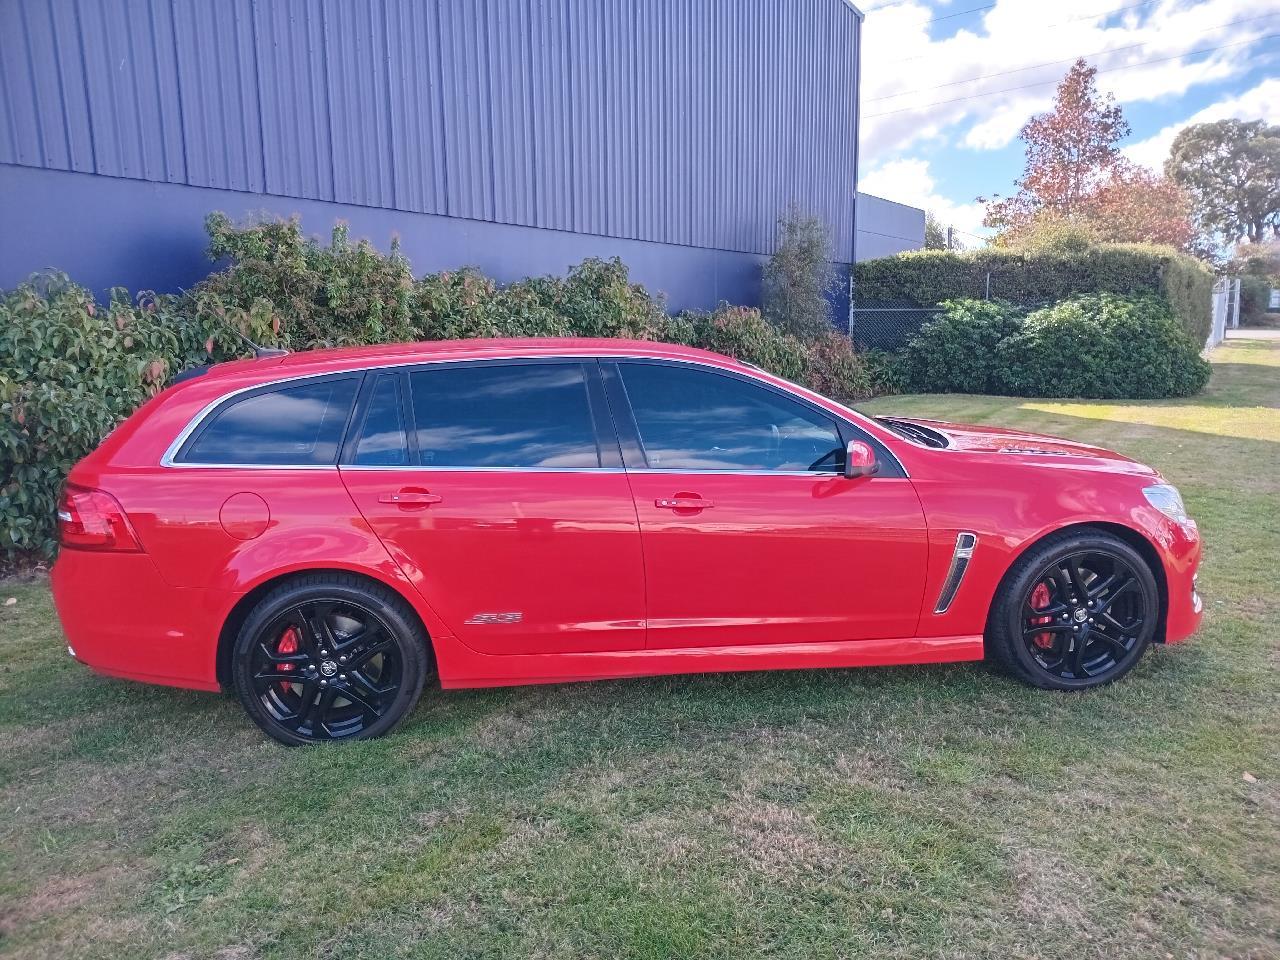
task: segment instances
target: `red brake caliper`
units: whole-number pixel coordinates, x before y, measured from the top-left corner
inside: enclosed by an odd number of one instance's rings
[[[295,627],[290,626],[284,631],[277,645],[277,654],[286,655],[297,653],[299,646],[299,634]],[[296,665],[291,663],[279,664],[279,671],[284,672],[289,672],[296,669]],[[280,685],[282,691],[289,692],[290,683],[281,680]]]
[[[1033,609],[1037,610],[1047,608],[1050,602],[1050,591],[1045,583],[1041,582],[1036,585],[1031,594],[1030,603]],[[1053,635],[1047,632],[1036,634],[1031,641],[1039,648],[1047,650],[1053,648]],[[1031,622],[1035,624],[1043,624],[1051,622],[1052,616],[1046,616],[1032,618]]]

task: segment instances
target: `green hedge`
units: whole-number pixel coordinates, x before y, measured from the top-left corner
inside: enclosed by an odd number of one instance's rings
[[[202,362],[231,359],[245,349],[233,326],[214,312],[200,320],[178,311],[176,299],[145,294],[132,301],[123,290],[114,290],[107,306],[98,305],[90,293],[59,275],[40,275],[12,291],[0,293],[0,478],[0,556],[29,552],[47,556],[53,551],[55,501],[65,473],[141,402],[161,389],[177,370]],[[246,333],[269,336],[269,320],[259,312],[241,319]]]
[[[945,302],[941,315],[923,326],[902,352],[903,366],[908,383],[921,392],[1002,393],[1002,382],[996,350],[1000,343],[1016,332],[1022,321],[1017,309],[1004,302],[969,299]]]
[[[1209,382],[1210,366],[1200,355],[1202,344],[1192,340],[1181,327],[1166,304],[1156,296],[1130,297],[1103,294],[1076,298],[1029,313],[1018,331],[998,345],[997,352],[1004,393],[1020,396],[1072,397],[1111,399],[1184,397],[1198,393]]]
[[[852,273],[857,301],[911,301],[923,308],[958,299],[996,299],[1027,307],[1052,304],[1078,295],[1108,293],[1127,295],[1153,294],[1164,298],[1187,334],[1203,345],[1210,331],[1213,275],[1204,264],[1171,248],[1136,244],[1102,244],[1078,251],[1015,251],[993,248],[961,253],[935,250],[914,251],[855,264]]]
[[[128,295],[115,290],[107,307],[97,304],[91,294],[62,275],[39,275],[12,291],[0,292],[0,499],[0,557],[53,553],[55,500],[66,472],[124,417],[185,367],[248,354],[237,330],[260,343],[299,349],[336,345],[485,336],[563,336],[626,337],[677,342],[727,353],[846,401],[871,394],[871,379],[844,337],[834,332],[804,342],[773,327],[754,309],[724,305],[713,311],[668,315],[661,300],[632,282],[620,260],[587,260],[562,277],[531,278],[503,287],[474,269],[451,271],[415,278],[396,248],[384,255],[365,243],[351,243],[344,226],[337,227],[326,245],[306,238],[295,221],[271,221],[240,228],[218,213],[207,218],[211,256],[231,262],[182,296]]]
[[[948,301],[939,317],[923,327],[900,355],[909,388],[921,392],[988,393],[1033,397],[1126,398],[1158,398],[1188,396],[1204,388],[1209,376],[1209,365],[1200,355],[1200,346],[1179,325],[1166,302],[1153,295],[1127,297],[1111,294],[1080,296],[1022,315],[1007,304],[978,300]]]

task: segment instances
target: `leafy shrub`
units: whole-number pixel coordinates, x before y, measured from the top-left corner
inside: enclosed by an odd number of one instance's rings
[[[365,241],[351,244],[346,225],[336,224],[326,247],[303,235],[298,220],[266,220],[239,227],[221,212],[205,218],[212,259],[230,261],[228,269],[215,273],[196,286],[184,303],[187,310],[201,316],[238,319],[252,312],[269,313],[277,342],[294,349],[413,339],[412,313],[414,278],[395,241],[389,254],[382,254]]]
[[[1245,274],[1240,277],[1240,323],[1247,326],[1267,324],[1272,283],[1266,278],[1251,274]]]
[[[860,355],[854,351],[848,337],[831,330],[808,344],[803,384],[818,393],[846,403],[869,398],[874,394],[873,383],[869,372]]]
[[[662,301],[650,295],[642,285],[630,282],[628,270],[619,258],[605,260],[590,258],[570,269],[567,278],[533,278],[507,287],[508,292],[526,290],[537,294],[548,307],[567,320],[569,331],[578,336],[652,340],[663,339],[668,318]]]
[[[106,308],[96,303],[91,293],[59,274],[39,275],[2,296],[0,308],[0,494],[0,555],[28,552],[49,556],[54,548],[56,499],[66,472],[147,397],[159,391],[175,371],[191,363],[233,358],[244,349],[234,331],[219,319],[197,324],[177,311],[175,299],[145,294],[134,304],[123,290],[114,290]]]
[[[723,354],[757,365],[781,377],[798,382],[805,377],[808,362],[806,346],[797,339],[780,331],[767,322],[757,309],[723,304],[712,312],[685,311],[682,318],[690,325],[692,345]]]
[[[833,286],[828,233],[820,218],[804,215],[793,206],[778,221],[778,246],[764,269],[762,280],[762,309],[766,319],[785,332],[805,340],[820,338],[831,331],[831,308],[828,298]]]
[[[859,300],[913,302],[920,306],[934,306],[947,300],[997,298],[1029,309],[1080,295],[1102,293],[1128,295],[1155,294],[1165,299],[1188,335],[1203,345],[1211,323],[1211,292],[1214,276],[1204,264],[1171,248],[1138,244],[1107,244],[1084,246],[1069,238],[1059,238],[1061,243],[1031,250],[989,248],[967,252],[929,250],[915,251],[858,263],[853,266],[854,286]]]
[[[906,367],[902,351],[866,350],[858,353],[862,361],[868,380],[870,395],[875,396],[904,393],[912,389],[909,372]]]
[[[460,270],[427,275],[415,283],[412,308],[414,339],[421,340],[524,336],[566,336],[572,333],[568,319],[557,313],[547,305],[546,299],[527,286],[503,290],[491,279],[471,267]]]
[[[1010,305],[1000,301],[970,300],[946,301],[940,315],[924,325],[903,351],[902,362],[907,382],[916,389],[934,392],[988,393],[997,392],[999,374],[996,347],[1016,331],[1020,323],[1019,313]]]
[[[1189,396],[1203,389],[1209,378],[1209,365],[1200,355],[1200,346],[1180,327],[1168,306],[1155,296],[1130,297],[1102,294],[1075,298],[1028,314],[1020,329],[997,346],[1000,392],[1021,396],[1077,397],[1105,399]]]

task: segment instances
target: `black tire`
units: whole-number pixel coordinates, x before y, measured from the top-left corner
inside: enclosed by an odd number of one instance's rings
[[[1139,552],[1123,540],[1099,530],[1082,530],[1049,536],[1016,562],[1003,580],[992,607],[986,635],[987,657],[1019,680],[1042,689],[1083,690],[1114,682],[1133,668],[1153,638],[1160,613],[1160,593],[1152,570]]]
[[[370,739],[384,735],[402,721],[416,705],[431,667],[429,639],[413,611],[393,590],[359,577],[337,573],[308,574],[287,581],[263,597],[247,617],[235,641],[232,658],[233,689],[245,710],[264,732],[283,744],[294,746],[326,741]]]

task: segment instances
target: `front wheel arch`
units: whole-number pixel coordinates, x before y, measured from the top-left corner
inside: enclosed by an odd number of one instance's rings
[[[1075,534],[1093,532],[1107,533],[1117,537],[1136,550],[1148,565],[1156,582],[1159,600],[1159,608],[1155,633],[1151,642],[1164,643],[1168,609],[1168,586],[1164,566],[1157,549],[1146,536],[1132,527],[1110,521],[1086,521],[1055,528],[1023,544],[1017,553],[1011,556],[999,581],[988,602],[987,623],[988,631],[997,600],[1020,560],[1051,537],[1063,534]]]
[[[422,628],[427,640],[427,652],[430,669],[433,675],[436,670],[436,659],[431,632],[419,613],[412,598],[394,584],[368,574],[342,567],[316,567],[296,570],[271,577],[256,585],[238,600],[226,617],[218,636],[215,666],[216,678],[224,693],[232,690],[232,657],[236,639],[245,621],[262,598],[280,586],[294,580],[319,574],[333,574],[356,578],[370,585],[390,589],[400,596]]]

